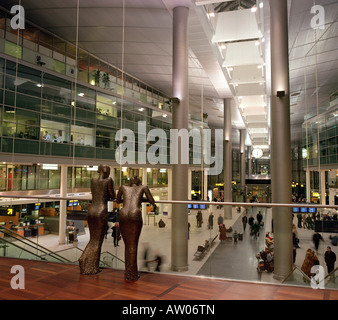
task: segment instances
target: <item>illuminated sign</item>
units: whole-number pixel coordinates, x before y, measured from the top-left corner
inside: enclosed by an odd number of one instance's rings
[[[1,208],[0,209],[0,216],[15,216],[15,213],[13,208],[7,207],[3,207]]]

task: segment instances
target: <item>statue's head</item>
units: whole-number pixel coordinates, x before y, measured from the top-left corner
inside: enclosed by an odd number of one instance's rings
[[[129,186],[131,186],[135,184],[135,185],[139,185],[141,184],[141,180],[136,176],[135,176],[131,178],[130,178],[129,182]]]
[[[109,166],[100,164],[98,168],[98,173],[99,173],[106,177],[109,177],[110,173],[110,168]]]

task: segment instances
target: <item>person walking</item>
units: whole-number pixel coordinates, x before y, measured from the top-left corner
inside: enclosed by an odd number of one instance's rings
[[[254,218],[252,214],[248,220],[248,223],[250,227],[251,229],[254,223]]]
[[[117,221],[112,228],[113,232],[112,230],[112,236],[114,240],[114,247],[119,246],[118,243],[121,237],[120,235],[119,224]]]
[[[203,221],[202,212],[199,210],[197,213],[196,218],[197,222],[197,226],[199,229],[202,225]]]
[[[261,225],[261,224],[263,217],[261,213],[261,211],[258,212],[256,217],[259,225]]]
[[[217,220],[217,223],[219,227],[219,231],[220,230],[223,224],[224,219],[222,215],[223,214],[219,214],[219,216]]]
[[[326,251],[324,255],[324,257],[327,267],[328,270],[328,274],[332,272],[334,269],[334,267],[336,259],[336,254],[332,251],[330,246],[328,246]]]
[[[236,230],[235,230],[233,234],[234,244],[235,244],[239,243],[237,242],[238,238],[238,234]]]
[[[259,235],[260,226],[257,220],[256,222],[255,220],[254,224],[253,224],[251,229],[253,234],[253,237],[256,241],[257,239],[257,238]]]
[[[245,233],[247,222],[248,221],[246,213],[245,212],[242,218],[243,230]]]
[[[316,252],[318,255],[318,250],[320,241],[324,241],[321,235],[317,232],[315,233],[314,234],[312,240],[313,240],[315,247]]]
[[[208,218],[208,229],[213,229],[213,221],[214,217],[212,212],[211,212]]]
[[[219,238],[222,244],[225,243],[226,237],[227,239],[226,233],[226,229],[224,224],[223,224],[220,230],[220,234]]]

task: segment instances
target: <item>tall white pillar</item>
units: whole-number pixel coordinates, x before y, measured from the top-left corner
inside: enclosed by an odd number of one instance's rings
[[[241,129],[240,132],[240,182],[243,193],[245,190],[245,139],[246,131],[245,129]]]
[[[223,161],[224,181],[224,202],[232,202],[232,135],[231,112],[231,99],[224,99],[224,151],[223,149],[224,155]],[[224,219],[232,219],[232,207],[227,205],[224,208]]]
[[[208,169],[204,169],[204,173],[203,171],[204,177],[204,181],[203,196],[203,200],[205,200],[206,202],[208,195]]]
[[[306,202],[309,203],[311,202],[311,183],[310,174],[310,170],[306,170]]]
[[[188,200],[191,200],[192,198],[191,189],[192,191],[192,169],[188,169],[188,188],[187,192]]]
[[[291,156],[290,109],[289,67],[288,32],[288,19],[287,0],[270,0],[270,33],[271,55],[271,109],[270,113],[271,125],[271,176],[272,198],[272,203],[292,203],[292,194],[291,185],[292,181],[291,170]],[[290,207],[272,207],[272,213],[274,232],[274,278],[281,280],[285,278],[291,272],[293,267],[292,222],[292,212]]]
[[[189,110],[188,70],[188,24],[189,8],[181,6],[173,8],[173,75],[172,79],[173,91],[173,97],[178,99],[173,100],[172,125],[172,129],[184,129],[188,130]],[[188,270],[188,214],[186,204],[174,204],[172,212],[171,269],[175,271],[184,271]],[[173,200],[187,200],[188,178],[188,164],[182,163],[181,141],[179,140],[177,153],[178,157],[178,163],[172,165],[173,193],[172,192]]]
[[[67,200],[60,200],[60,204],[59,223],[59,244],[65,244],[66,232],[67,210]],[[67,197],[67,166],[65,165],[61,165],[61,169],[60,190],[60,197]]]
[[[172,169],[169,169],[167,170],[168,174],[168,199],[166,200],[172,200],[172,184],[173,186],[172,179]],[[172,215],[172,204],[166,204],[164,205],[165,209],[166,210],[162,210],[168,212],[168,218],[171,219]]]
[[[321,204],[324,205],[326,204],[326,199],[325,195],[326,189],[325,170],[321,170],[320,173],[320,189],[321,197],[320,195],[321,200]]]

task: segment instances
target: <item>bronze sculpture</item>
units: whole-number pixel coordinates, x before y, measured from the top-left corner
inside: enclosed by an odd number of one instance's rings
[[[107,202],[116,198],[116,195],[114,189],[114,183],[111,177],[109,179],[110,171],[109,166],[104,165],[100,165],[98,169],[99,174],[99,178],[93,178],[91,182],[92,202],[88,209],[87,218],[90,234],[90,240],[79,260],[80,272],[82,274],[97,274],[100,270],[99,265],[102,243],[107,230],[108,218]]]
[[[142,215],[140,208],[142,202],[148,202],[155,205],[155,201],[146,185],[141,185],[141,181],[138,177],[134,177],[129,180],[129,186],[121,186],[118,193],[116,202],[120,204],[123,200],[123,207],[119,212],[119,220],[120,230],[125,246],[125,280],[132,281],[136,281],[139,277],[137,263],[137,254],[139,238],[143,224]]]

